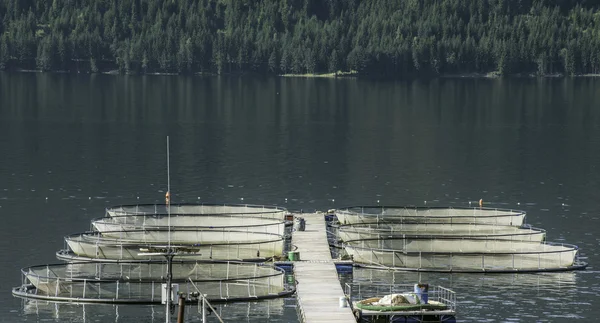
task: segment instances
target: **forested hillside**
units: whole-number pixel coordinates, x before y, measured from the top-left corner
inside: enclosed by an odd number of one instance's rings
[[[496,72],[500,74],[535,73],[539,75],[600,73],[600,0],[303,0],[0,0],[0,68],[83,71],[95,72],[116,69],[123,73],[139,73],[160,72],[193,73],[199,72],[222,73],[254,71],[262,73],[323,73],[341,70],[355,70],[364,75],[400,77],[404,75]]]

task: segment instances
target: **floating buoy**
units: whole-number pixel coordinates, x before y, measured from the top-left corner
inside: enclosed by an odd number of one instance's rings
[[[479,206],[482,207],[483,205],[483,201],[481,198],[479,201]]]
[[[170,204],[170,193],[168,190],[165,195],[165,202],[167,205]]]

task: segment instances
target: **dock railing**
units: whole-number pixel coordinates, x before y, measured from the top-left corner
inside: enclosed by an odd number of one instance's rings
[[[207,307],[214,313],[216,317],[219,321],[220,323],[224,323],[224,322],[218,313],[211,304],[206,297],[206,294],[203,294],[198,287],[190,277],[189,280],[192,285],[195,289],[198,296],[201,300],[198,301],[198,307],[202,306],[201,310],[202,314],[202,323],[206,323],[206,311]]]

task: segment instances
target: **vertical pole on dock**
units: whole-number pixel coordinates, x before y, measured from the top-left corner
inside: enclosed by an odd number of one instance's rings
[[[204,294],[200,294],[202,295],[202,322],[205,323],[206,323],[206,299]]]
[[[166,258],[167,258],[167,304],[165,309],[167,318],[165,322],[169,323],[171,319],[170,315],[173,297],[171,294],[173,289],[172,290],[171,282],[173,278],[173,259],[174,253],[171,247],[171,169],[169,151],[169,136],[167,136],[167,200],[166,198],[167,206],[167,216],[169,231],[169,239]]]
[[[171,242],[171,228],[170,224],[171,224],[170,218],[171,214],[170,209],[171,211],[170,194],[170,170],[169,141],[169,136],[167,136],[167,190],[166,197],[168,216],[168,245],[170,250]]]
[[[179,304],[178,302],[179,308],[177,322],[178,323],[183,323],[184,321],[185,302],[186,297],[184,296],[186,295],[181,295],[179,298]]]
[[[169,249],[167,255],[164,256],[167,258],[167,297],[165,310],[166,312],[166,323],[170,323],[170,312],[172,304],[172,262],[174,255],[171,249]]]
[[[167,207],[168,211],[168,248],[166,257],[167,259],[167,298],[165,312],[166,310],[166,323],[170,323],[170,312],[172,304],[172,284],[172,266],[173,252],[171,249],[171,237],[170,214],[170,167],[169,144],[169,136],[167,136],[167,172],[168,178],[167,186],[168,184],[167,193],[167,198],[166,202],[168,203]]]

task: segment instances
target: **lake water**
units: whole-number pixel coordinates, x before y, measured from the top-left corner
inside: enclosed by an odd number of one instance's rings
[[[105,207],[121,204],[162,202],[167,188],[166,135],[170,137],[172,202],[243,203],[278,205],[294,210],[319,210],[361,204],[451,206],[465,206],[482,198],[487,206],[527,210],[527,223],[548,230],[548,240],[579,245],[590,266],[584,271],[542,274],[427,274],[357,270],[343,280],[407,283],[423,280],[456,290],[459,322],[535,322],[594,321],[600,316],[599,230],[600,219],[600,79],[446,79],[390,82],[349,79],[327,79],[226,77],[124,76],[0,73],[0,216],[3,221],[0,266],[0,322],[164,322],[163,306],[117,306],[53,304],[25,301],[12,297],[10,289],[21,284],[20,267],[57,262],[55,251],[64,248],[64,235],[89,229],[91,219],[102,216]],[[298,322],[294,298],[265,302],[229,304],[220,308],[226,322]],[[198,319],[197,308],[189,307],[186,313]]]

